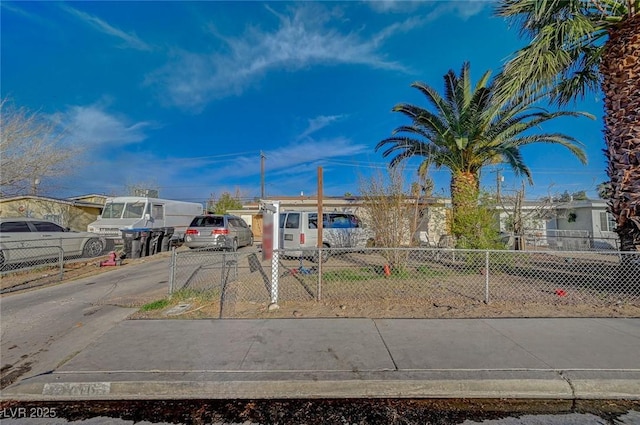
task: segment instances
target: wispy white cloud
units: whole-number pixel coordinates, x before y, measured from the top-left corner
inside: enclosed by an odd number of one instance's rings
[[[51,119],[58,123],[65,131],[65,141],[70,144],[88,147],[109,146],[115,147],[130,144],[138,143],[148,138],[144,131],[158,126],[152,122],[140,122],[132,123],[127,118],[108,113],[98,104],[86,106],[72,106],[65,111],[51,116]]]
[[[226,42],[225,52],[198,53],[176,50],[170,63],[147,76],[146,83],[158,89],[164,102],[169,105],[198,110],[212,100],[240,94],[271,70],[281,69],[295,71],[319,64],[325,65],[354,64],[375,68],[406,71],[402,65],[388,59],[378,51],[381,43],[395,32],[402,30],[401,26],[395,25],[373,36],[364,36],[358,32],[345,33],[331,26],[332,14],[321,6],[306,4],[292,11],[289,16],[273,12],[279,22],[277,29],[268,31],[253,27],[248,29],[238,38],[215,36]]]
[[[456,1],[447,1],[437,2],[437,6],[431,13],[431,17],[434,19],[441,17],[439,16],[454,14],[461,19],[465,20],[480,13],[485,10],[494,6],[494,2],[490,0],[458,0]]]
[[[411,12],[417,9],[420,5],[426,2],[423,0],[371,0],[366,2],[370,7],[370,8],[379,13],[402,13]]]
[[[326,127],[332,123],[344,118],[344,115],[333,115],[329,116],[319,116],[308,120],[308,125],[306,129],[295,139],[300,140],[304,139],[308,137],[312,134]]]
[[[371,9],[379,13],[406,13],[413,12],[419,8],[425,6],[431,7],[431,11],[423,16],[427,20],[434,20],[444,15],[454,14],[460,18],[466,19],[479,13],[486,8],[492,7],[492,0],[395,0],[372,0],[367,2]]]
[[[339,137],[330,139],[314,140],[309,139],[303,142],[295,142],[270,151],[265,151],[266,158],[265,165],[266,170],[272,175],[277,175],[281,173],[294,176],[299,166],[306,170],[311,165],[322,162],[322,160],[357,155],[370,150],[369,146],[358,144],[353,144],[351,140],[343,137]],[[259,174],[260,169],[256,165],[256,157],[237,157],[232,164],[219,169],[220,174],[229,177],[245,177]]]
[[[152,47],[141,39],[133,32],[128,33],[109,24],[100,18],[66,5],[62,5],[61,8],[72,15],[76,17],[100,32],[119,39],[122,43],[120,47],[125,48],[129,48],[144,51],[151,51]]]
[[[8,11],[18,15],[22,17],[39,23],[45,24],[47,22],[39,16],[32,13],[30,13],[19,7],[15,3],[5,2],[0,2],[0,9]]]

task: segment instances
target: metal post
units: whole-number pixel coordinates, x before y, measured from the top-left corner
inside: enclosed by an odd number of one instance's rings
[[[176,248],[174,245],[172,248],[172,252],[170,266],[169,288],[169,295],[171,295],[172,294],[174,289],[175,275],[177,265],[177,261]]]
[[[485,262],[485,303],[488,304],[489,302],[489,255],[489,251],[486,251]]]
[[[61,282],[63,279],[64,269],[63,271],[64,265],[64,252],[62,246],[60,246],[59,248],[58,246],[59,252],[59,269],[60,267],[59,276]]]
[[[221,285],[224,289],[225,277],[226,259],[226,254],[223,250],[222,257],[221,278]]]
[[[279,250],[274,250],[272,257],[272,272],[271,295],[271,304],[277,306],[278,298],[279,261],[278,262],[279,254]],[[277,222],[275,225],[278,226]]]
[[[318,302],[320,302],[322,298],[322,262],[323,264],[322,257],[323,253],[322,251],[322,247],[318,247],[318,269],[317,290],[317,295],[316,297]]]

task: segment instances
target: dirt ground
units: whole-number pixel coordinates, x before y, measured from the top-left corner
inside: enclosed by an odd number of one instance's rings
[[[157,319],[161,318],[184,319],[229,318],[310,318],[314,317],[377,318],[490,318],[513,317],[640,317],[640,303],[637,296],[630,300],[611,298],[600,300],[587,299],[581,293],[575,292],[560,296],[547,288],[539,288],[527,291],[519,290],[519,295],[510,299],[490,298],[490,303],[485,303],[482,294],[467,294],[455,291],[456,282],[452,281],[434,286],[422,286],[421,293],[414,292],[418,286],[390,291],[390,281],[368,282],[369,288],[354,295],[354,289],[344,292],[338,291],[343,284],[335,281],[333,289],[328,283],[325,292],[330,295],[319,300],[300,290],[299,277],[281,278],[283,299],[277,307],[269,305],[266,296],[255,297],[246,292],[261,286],[260,282],[239,283],[221,306],[220,296],[167,297],[169,302],[160,308],[135,313],[131,319]],[[87,261],[65,264],[63,281],[58,280],[58,269],[42,269],[6,275],[0,281],[2,289],[10,288],[21,282],[32,282],[26,286],[60,284],[80,278],[110,271],[114,267],[99,267],[99,263],[108,257],[101,257]],[[123,260],[123,267],[150,260],[149,258]],[[144,298],[134,306],[128,300],[127,307],[141,307],[150,300]],[[157,254],[152,258],[169,257],[171,252]],[[295,292],[293,288],[305,296],[291,296]],[[386,288],[386,292],[376,292],[375,288]],[[313,288],[313,276],[308,285]],[[397,296],[393,294],[403,292],[407,294]]]
[[[271,310],[267,303],[244,302],[235,303],[232,312],[228,312],[223,308],[221,313],[220,303],[216,301],[202,301],[195,298],[172,303],[165,308],[151,311],[139,311],[133,315],[131,319],[158,319],[163,318],[186,319],[198,319],[228,317],[239,318],[327,318],[331,317],[354,318],[481,318],[562,317],[640,317],[640,305],[619,305],[603,306],[581,305],[557,305],[541,303],[491,302],[487,304],[481,302],[472,304],[462,304],[453,299],[448,302],[437,303],[426,300],[417,301],[377,300],[337,303],[329,301],[289,301],[280,303],[277,309]],[[175,314],[169,311],[178,304],[186,308]]]

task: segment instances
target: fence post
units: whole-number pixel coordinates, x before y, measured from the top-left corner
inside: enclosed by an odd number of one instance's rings
[[[227,252],[223,251],[222,256],[221,278],[220,282],[221,288],[221,302],[224,295],[225,277],[226,261],[227,263],[226,257],[226,253]]]
[[[272,256],[272,269],[271,296],[271,302],[272,308],[277,308],[278,297],[279,263],[278,258],[279,260],[279,250],[274,250]]]
[[[318,257],[318,265],[317,294],[316,299],[319,303],[320,302],[322,298],[322,262],[323,264],[322,257],[323,253],[322,252],[322,247],[318,247],[320,248],[316,248],[319,250]]]
[[[172,250],[170,266],[169,288],[169,295],[173,294],[175,278],[175,270],[177,266],[177,262],[176,247],[174,246],[173,245]]]
[[[485,257],[485,303],[488,304],[489,302],[489,264],[490,266],[489,259],[489,252],[487,249]]]
[[[58,248],[59,250],[59,269],[60,267],[59,276],[59,280],[61,281],[63,280],[64,268],[64,251],[62,247],[62,245],[61,244]]]

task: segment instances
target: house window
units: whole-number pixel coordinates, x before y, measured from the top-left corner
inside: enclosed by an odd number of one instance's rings
[[[611,232],[615,231],[616,224],[615,220],[611,214],[607,212],[600,212],[600,225],[601,231],[606,231]]]

